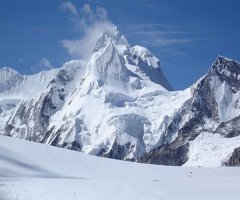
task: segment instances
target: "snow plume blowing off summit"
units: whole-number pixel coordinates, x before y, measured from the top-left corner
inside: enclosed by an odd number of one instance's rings
[[[63,40],[62,43],[64,47],[73,58],[88,60],[92,57],[92,53],[96,52],[105,46],[105,47],[112,42],[118,53],[127,56],[130,52],[134,56],[138,55],[142,58],[146,55],[152,55],[146,48],[138,46],[131,48],[126,39],[117,29],[117,28],[111,21],[107,16],[107,11],[101,7],[96,7],[95,11],[89,4],[85,4],[80,10],[74,5],[70,2],[63,2],[60,6],[61,10],[68,13],[72,22],[73,22],[75,27],[82,35],[80,39],[68,40]],[[160,62],[156,57],[148,58],[148,64],[155,68],[159,68],[157,74],[155,70],[149,71],[148,67],[141,70],[148,70],[151,74],[151,79],[153,82],[162,83],[166,89],[172,90],[172,88],[162,73],[159,66]]]
[[[112,24],[111,20],[107,18],[107,11],[101,7],[97,7],[94,11],[89,4],[85,4],[79,11],[71,2],[64,2],[60,5],[60,9],[70,15],[70,19],[74,25],[76,30],[80,32],[82,38],[69,40],[66,39],[62,41],[63,47],[67,49],[68,53],[74,58],[89,59],[97,40],[101,35],[104,32],[109,28]]]
[[[1,134],[12,136],[72,149],[95,155],[127,160],[136,160],[159,143],[160,137],[157,130],[162,117],[166,114],[165,111],[157,109],[159,103],[163,106],[172,106],[166,101],[169,95],[176,100],[177,93],[168,93],[171,87],[161,71],[160,62],[150,51],[143,47],[139,46],[131,47],[128,43],[126,38],[118,31],[116,26],[111,25],[98,39],[93,49],[92,54],[89,60],[77,60],[66,63],[57,73],[44,90],[36,97],[22,100],[21,98],[11,108],[4,106],[4,114],[5,118],[1,122]],[[178,106],[188,97],[185,93],[179,97]],[[8,98],[14,98],[15,93],[10,93]],[[175,109],[171,109],[167,112],[173,112]],[[157,110],[152,113],[152,110]]]

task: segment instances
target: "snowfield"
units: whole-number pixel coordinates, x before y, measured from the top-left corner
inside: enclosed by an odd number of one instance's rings
[[[0,136],[0,199],[3,200],[104,200],[122,199],[137,200],[182,200],[180,199],[188,200],[204,200],[239,199],[240,179],[240,168],[228,167],[211,168],[197,167],[178,167],[162,166],[134,163],[97,157],[69,150],[54,147],[44,144],[36,143],[4,136]]]
[[[220,166],[225,162],[228,160],[235,148],[239,147],[240,141],[240,136],[235,137],[231,138],[225,138],[219,134],[213,134],[205,132],[203,132],[194,140],[190,142],[190,146],[189,157],[188,161],[183,165],[186,166],[204,166],[209,167]]]
[[[120,33],[115,25],[111,25],[99,37],[89,59],[83,60],[74,60],[67,62],[60,68],[41,72],[34,75],[22,75],[13,69],[5,67],[0,70],[0,135],[5,135],[27,140],[66,148],[98,156],[156,164],[198,166],[221,166],[223,162],[229,165],[239,165],[239,161],[231,156],[236,148],[240,147],[240,100],[240,63],[222,56],[218,56],[205,76],[192,86],[181,91],[173,91],[162,70],[160,60],[145,47],[137,46],[130,46],[126,38]],[[226,162],[229,157],[233,162]]]

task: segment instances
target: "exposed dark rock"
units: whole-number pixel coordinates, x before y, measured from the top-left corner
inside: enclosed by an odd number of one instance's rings
[[[219,56],[215,62],[213,66],[210,71],[211,74],[212,72],[212,75],[218,75],[221,81],[222,82],[226,82],[235,92],[240,90],[240,80],[238,77],[239,74],[240,76],[240,63],[232,60],[229,60],[223,57]]]
[[[235,137],[240,135],[240,116],[237,117],[231,120],[226,122],[222,122],[217,128],[215,132],[220,134],[227,138]]]
[[[133,147],[130,143],[128,143],[123,146],[124,145],[119,145],[117,141],[118,140],[115,140],[110,150],[108,151],[104,149],[101,149],[97,155],[100,156],[116,159],[123,160],[136,161],[133,159],[134,160],[130,159],[126,159],[126,155],[130,152]]]
[[[174,165],[182,165],[187,161],[188,157],[187,155],[188,151],[188,141],[194,140],[201,132],[205,131],[214,134],[219,133],[225,137],[234,137],[240,135],[240,116],[237,117],[226,122],[220,122],[218,114],[218,108],[217,101],[215,98],[212,85],[212,80],[214,76],[218,76],[221,82],[226,82],[235,92],[240,90],[240,80],[236,78],[240,75],[240,67],[239,63],[220,57],[218,57],[216,61],[205,77],[199,82],[194,90],[192,99],[186,102],[182,109],[176,113],[172,120],[167,127],[161,139],[162,145],[145,154],[139,161],[155,164]],[[219,125],[215,130],[211,127],[205,127],[205,121],[206,119],[210,120]],[[187,122],[182,123],[185,118],[190,118]],[[172,141],[174,135],[178,137]],[[191,115],[191,118],[187,117]]]
[[[46,143],[46,142],[48,138],[51,134],[53,131],[55,127],[54,125],[50,130],[46,131],[41,140],[41,143]]]
[[[80,151],[82,150],[82,148],[79,142],[77,141],[73,141],[70,146],[70,148],[71,150]]]
[[[10,132],[14,129],[14,126],[10,124],[7,124],[6,128],[5,129],[5,133],[7,136],[11,136]]]
[[[144,163],[157,164],[161,165],[165,165],[180,166],[184,164],[188,159],[188,143],[179,147],[175,148],[175,144],[171,143],[173,144],[164,145],[156,148],[151,151],[143,156],[139,161],[139,162]]]
[[[226,166],[240,166],[240,147],[236,148],[235,147],[234,151],[228,161],[223,164]]]
[[[61,134],[57,133],[54,138],[50,144],[50,145],[54,146],[58,146],[60,139],[60,135]]]

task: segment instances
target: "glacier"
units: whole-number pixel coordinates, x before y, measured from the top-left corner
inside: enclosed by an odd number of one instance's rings
[[[112,200],[140,200],[157,200],[161,199],[168,200],[203,200],[210,200],[215,199],[222,200],[229,199],[234,200],[239,198],[240,177],[239,168],[230,167],[226,168],[220,167],[185,167],[163,166],[149,165],[102,158],[85,154],[80,152],[69,151],[44,144],[40,144],[8,137],[0,135],[0,199],[5,200],[21,199],[28,200],[60,200],[78,199],[93,200],[97,199]]]
[[[219,135],[226,141],[238,140],[240,133],[240,63],[219,55],[213,64],[208,73],[192,86],[182,91],[174,91],[162,71],[160,60],[144,47],[138,46],[131,47],[126,39],[118,30],[116,26],[111,26],[97,41],[90,60],[75,60],[65,63],[63,67],[33,75],[23,75],[9,68],[1,68],[0,73],[0,134],[79,151],[89,154],[117,159],[156,164],[175,165],[198,165],[194,158],[197,150],[191,146],[196,145],[195,141],[204,140],[201,134],[207,133],[214,136]],[[236,142],[234,148],[229,149],[224,157],[210,157],[217,160],[216,165],[225,165],[235,149],[240,147],[240,143]],[[238,165],[240,161],[235,161],[230,165]],[[213,150],[210,154],[215,155]]]

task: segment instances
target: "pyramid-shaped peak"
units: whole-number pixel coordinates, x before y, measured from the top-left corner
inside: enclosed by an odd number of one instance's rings
[[[224,56],[220,55],[218,55],[216,61],[217,62],[222,62],[233,61],[233,60]]]
[[[105,35],[111,39],[112,40],[116,42],[120,42],[128,44],[127,40],[118,29],[117,26],[116,26],[112,24],[112,25],[102,34]]]
[[[129,44],[128,43],[127,39],[123,36],[121,32],[118,31],[117,26],[116,26],[112,24],[105,32],[103,32],[99,39],[98,39],[94,49],[93,48],[93,53],[105,48],[109,45],[109,44],[111,41],[116,48],[119,54],[123,54],[123,55],[128,53],[130,48],[131,48]]]
[[[219,55],[219,57],[218,55],[213,65],[214,66],[218,68],[228,68],[228,67],[233,65],[238,68],[239,68],[240,63],[238,62],[223,56]]]
[[[231,59],[227,58],[223,56],[218,56],[214,62],[207,75],[209,77],[214,76],[218,76],[223,83],[224,80],[228,82],[229,85],[235,84],[237,83],[239,89],[239,78],[237,77],[240,77],[240,63]]]
[[[113,24],[109,26],[109,27],[105,32],[112,35],[121,34],[118,30],[117,26]]]

